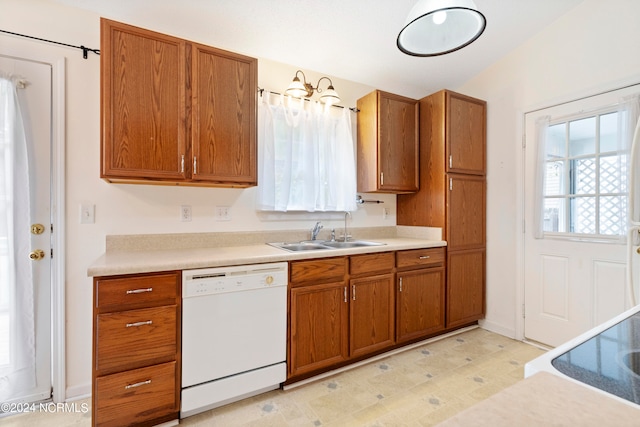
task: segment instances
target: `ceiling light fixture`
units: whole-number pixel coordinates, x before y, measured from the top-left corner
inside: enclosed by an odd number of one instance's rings
[[[408,55],[424,57],[442,55],[456,51],[468,45],[477,39],[484,31],[486,27],[486,19],[482,13],[478,11],[473,0],[419,0],[410,11],[404,26],[397,37],[397,45],[400,50]]]
[[[318,80],[318,84],[314,87],[306,81],[306,76],[301,70],[297,70],[292,82],[286,90],[284,94],[299,98],[308,98],[312,96],[315,91],[321,94],[319,98],[321,102],[331,105],[340,102],[340,98],[333,86],[331,79],[327,77],[322,77]],[[328,86],[324,91],[318,86],[323,79],[326,79],[330,82]],[[301,82],[298,76],[298,73],[302,74],[303,78],[303,82]]]

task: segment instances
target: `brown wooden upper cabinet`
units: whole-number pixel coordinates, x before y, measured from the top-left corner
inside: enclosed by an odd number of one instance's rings
[[[418,101],[416,100],[377,90],[357,100],[357,106],[359,110],[357,122],[357,191],[362,192],[399,193],[410,193],[419,190],[419,164]]]
[[[104,19],[101,24],[101,178],[111,182],[242,187],[257,185],[257,154],[256,129],[257,107],[257,59],[191,42],[167,35]]]
[[[444,97],[444,104],[435,107],[444,109],[433,111],[445,125],[446,157],[446,172],[451,173],[486,175],[486,102],[484,101],[446,90],[438,93],[437,96]]]

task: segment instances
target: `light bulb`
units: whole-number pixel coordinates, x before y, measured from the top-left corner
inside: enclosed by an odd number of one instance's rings
[[[439,25],[440,25],[445,22],[445,21],[447,17],[447,12],[443,10],[442,10],[435,12],[433,16],[433,20],[434,24]]]

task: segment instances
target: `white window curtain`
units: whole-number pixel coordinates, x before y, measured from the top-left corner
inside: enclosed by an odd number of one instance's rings
[[[640,133],[640,94],[635,94],[624,99],[620,108],[628,113],[624,116],[624,120],[619,120],[619,131],[626,143],[625,147],[630,151],[637,129]],[[631,156],[635,153],[630,153],[629,160],[627,167],[627,180],[635,179],[635,184],[627,186],[630,192],[628,217],[632,223],[636,223],[640,222],[640,197],[637,196],[638,186],[638,159]],[[640,147],[635,147],[636,155],[640,151]],[[635,143],[640,145],[640,140]],[[636,194],[631,193],[632,191]]]
[[[16,90],[17,79],[0,72],[0,402],[8,402],[15,396],[22,394],[35,386],[35,351],[34,298],[32,265],[28,257],[30,242],[29,228],[30,214],[30,200],[28,159],[26,138]]]
[[[356,175],[350,111],[346,108],[341,110],[313,102],[273,95],[265,90],[259,100],[258,117],[259,179],[257,209],[264,211],[354,211],[356,207]]]
[[[536,138],[537,150],[535,184],[535,198],[534,205],[535,209],[534,216],[534,231],[533,229],[534,238],[538,239],[543,238],[544,216],[544,195],[545,183],[546,161],[546,142],[547,134],[550,123],[550,116],[543,116],[538,119],[535,126],[536,130]]]

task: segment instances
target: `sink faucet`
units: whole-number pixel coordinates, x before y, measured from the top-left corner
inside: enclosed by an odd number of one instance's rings
[[[313,228],[311,232],[311,240],[316,240],[318,234],[323,227],[321,224],[322,223],[318,221]]]
[[[344,242],[346,242],[349,240],[350,236],[348,235],[347,228],[347,219],[352,216],[351,215],[350,212],[346,211],[345,210],[344,227]]]

